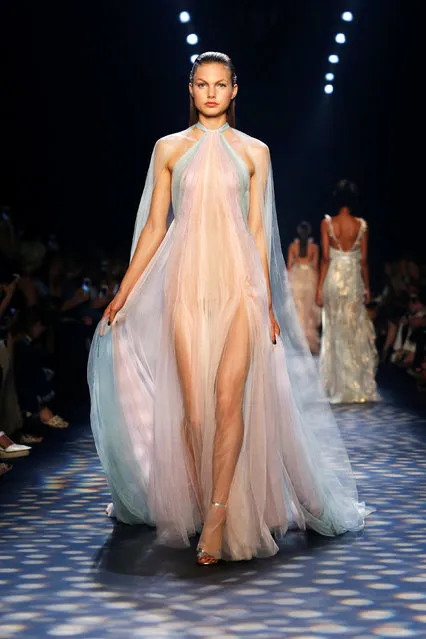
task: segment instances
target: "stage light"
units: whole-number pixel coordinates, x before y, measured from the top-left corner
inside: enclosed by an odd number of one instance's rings
[[[346,11],[342,13],[341,17],[343,21],[347,22],[351,22],[353,19],[353,15],[350,11]]]
[[[335,64],[339,62],[339,57],[337,55],[333,54],[331,55],[330,55],[328,59],[330,63]]]
[[[333,85],[329,84],[328,84],[324,86],[324,92],[327,94],[332,94],[334,90],[334,89]]]
[[[193,65],[199,54],[193,54],[192,56],[191,54],[190,60]]]
[[[188,35],[186,39],[187,43],[191,45],[194,45],[198,43],[198,36],[194,33],[192,33]]]
[[[181,11],[179,15],[179,19],[181,23],[186,23],[190,21],[190,14],[186,11]]]
[[[334,75],[334,74],[330,72],[325,75],[325,79],[329,82],[333,81],[335,76]]]
[[[335,40],[338,44],[342,44],[346,42],[346,38],[344,34],[343,33],[339,33],[335,36]]]

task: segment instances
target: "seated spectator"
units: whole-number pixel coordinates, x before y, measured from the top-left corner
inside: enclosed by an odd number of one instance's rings
[[[416,304],[415,302],[416,309],[411,319],[411,325],[412,331],[409,339],[414,348],[414,353],[411,365],[407,371],[417,378],[420,386],[423,391],[426,381],[426,287],[420,290]]]
[[[12,212],[9,206],[4,205],[0,207],[0,258],[9,260],[13,260],[17,257],[19,244],[12,217]]]
[[[393,292],[387,296],[385,300],[381,301],[376,309],[375,320],[378,348],[380,354],[381,360],[385,362],[392,356],[394,345],[400,325],[400,321],[405,321],[405,317],[408,311],[410,297],[407,291],[402,291],[398,293]]]
[[[40,339],[51,323],[51,317],[38,307],[34,307],[23,312],[14,329],[14,345],[15,381],[19,403],[26,419],[38,420],[43,425],[55,428],[65,428],[70,424],[52,410],[55,394],[52,382],[53,372],[48,368],[47,355],[40,343]]]
[[[391,357],[392,362],[407,368],[413,364],[415,355],[415,344],[413,341],[413,334],[416,330],[421,328],[425,315],[425,308],[417,294],[411,294],[407,311],[399,322],[395,339],[393,346],[394,351]]]
[[[9,272],[3,262],[3,271],[0,271],[0,428],[4,432],[11,438],[15,438],[20,441],[23,422],[15,388],[13,366],[13,356],[12,343],[9,337],[9,330],[15,318],[16,309],[13,305],[17,289],[18,278]]]
[[[42,284],[39,279],[38,274],[44,263],[46,255],[46,248],[41,239],[39,233],[27,231],[21,241],[19,250],[20,258],[19,270],[21,277],[19,283],[19,288],[24,295],[27,307],[37,306],[46,293]]]
[[[55,328],[55,369],[57,373],[58,391],[62,402],[67,402],[69,395],[69,391],[71,387],[74,399],[79,402],[88,402],[87,369],[87,360],[91,337],[95,327],[95,323],[91,313],[100,311],[92,308],[93,298],[95,291],[90,272],[85,266],[79,256],[68,255],[65,261],[63,272],[61,298],[59,306],[59,320]]]

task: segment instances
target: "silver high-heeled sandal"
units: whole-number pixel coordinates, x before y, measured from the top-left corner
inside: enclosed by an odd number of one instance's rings
[[[219,564],[220,559],[215,556],[207,551],[199,544],[197,548],[196,561],[198,565],[203,566],[210,566]],[[211,501],[211,505],[218,507],[225,508],[228,506],[220,502]]]

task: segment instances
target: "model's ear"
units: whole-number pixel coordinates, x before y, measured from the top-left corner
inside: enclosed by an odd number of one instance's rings
[[[189,91],[191,96],[193,97],[193,84],[191,83],[189,83]]]
[[[233,87],[232,99],[236,99],[235,98],[238,92],[238,86],[236,83]]]

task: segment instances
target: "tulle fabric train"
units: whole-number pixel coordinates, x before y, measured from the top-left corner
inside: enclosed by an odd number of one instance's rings
[[[358,500],[356,485],[341,437],[322,391],[313,361],[299,325],[288,283],[280,243],[273,194],[272,171],[266,145],[227,126],[212,132],[199,125],[162,139],[155,146],[136,222],[132,253],[146,221],[156,182],[165,165],[173,164],[172,201],[167,235],[112,325],[101,338],[98,327],[91,347],[88,375],[92,401],[91,422],[97,449],[108,479],[117,518],[123,522],[155,524],[160,541],[172,545],[188,545],[189,537],[201,529],[215,487],[215,499],[226,499],[227,508],[222,557],[233,560],[272,555],[278,550],[272,534],[283,534],[291,527],[310,527],[327,536],[363,528],[366,510]],[[281,327],[281,336],[273,347],[269,333],[267,289],[257,248],[247,225],[249,210],[260,215],[269,261],[274,312]],[[242,419],[233,413],[237,396],[242,398]]]

